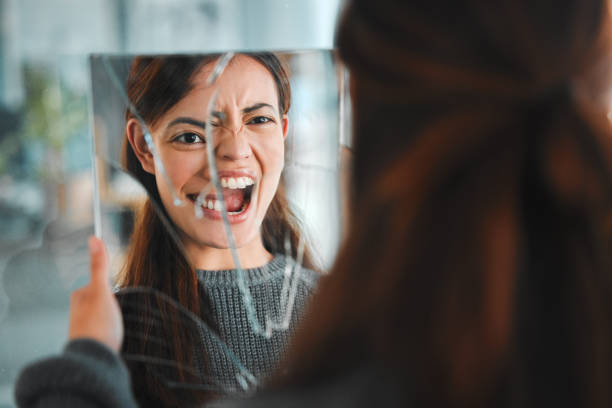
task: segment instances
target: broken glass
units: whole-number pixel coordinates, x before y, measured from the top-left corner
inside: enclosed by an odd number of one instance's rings
[[[132,370],[182,396],[194,391],[216,396],[251,393],[267,380],[285,354],[290,337],[299,329],[303,308],[316,290],[316,282],[332,264],[341,234],[340,160],[350,148],[345,125],[350,122],[345,72],[332,51],[305,51],[132,56],[118,55],[95,55],[90,58],[92,88],[91,117],[94,131],[95,229],[108,245],[117,294],[123,309],[126,336],[122,355]]]

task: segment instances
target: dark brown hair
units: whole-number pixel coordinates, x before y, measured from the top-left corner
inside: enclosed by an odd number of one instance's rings
[[[122,288],[137,287],[152,288],[172,298],[189,311],[195,313],[214,329],[214,323],[207,318],[207,296],[198,285],[195,272],[180,244],[175,240],[176,230],[161,202],[154,176],[143,169],[125,136],[122,161],[124,168],[145,187],[149,196],[137,218],[119,283]],[[153,356],[191,367],[195,358],[206,366],[206,356],[198,356],[194,346],[199,340],[196,329],[185,323],[183,316],[166,302],[153,295],[139,295],[137,305],[126,296],[120,296],[126,327],[126,336],[122,351],[125,355],[132,354]],[[182,99],[192,88],[193,77],[205,66],[218,60],[221,55],[191,56],[138,57],[134,59],[127,83],[128,98],[148,127],[152,127],[160,117]],[[214,393],[167,388],[164,380],[169,378],[178,382],[197,384],[202,380],[180,368],[152,370],[147,365],[128,359],[135,395],[143,406],[161,402],[169,406],[186,406],[202,402],[212,397]],[[298,220],[290,210],[281,181],[262,224],[262,236],[265,248],[272,253],[284,253],[284,239],[289,236],[291,244],[291,255],[296,259],[298,242],[301,238]],[[276,56],[270,53],[245,53],[262,65],[271,73],[277,87],[280,115],[289,112],[291,95],[289,80],[284,68]],[[305,249],[302,264],[308,268],[314,268],[309,249]],[[168,348],[151,341],[156,338],[171,339],[172,345]],[[150,317],[151,311],[160,312],[162,324],[155,324]],[[133,112],[127,110],[126,120],[134,117]],[[135,333],[137,337],[131,338],[129,333]]]
[[[612,195],[610,132],[604,111],[595,106],[596,97],[587,93],[591,77],[601,83],[607,8],[603,0],[554,1],[504,0],[495,3],[475,1],[379,1],[357,0],[349,2],[337,31],[338,50],[351,71],[354,120],[353,205],[348,236],[329,275],[323,278],[286,366],[289,374],[278,382],[286,385],[325,384],[362,366],[380,369],[397,386],[396,406],[561,406],[606,407],[612,405],[612,289],[609,248]]]

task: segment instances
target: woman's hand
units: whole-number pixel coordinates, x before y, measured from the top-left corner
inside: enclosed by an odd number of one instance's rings
[[[103,242],[99,239],[92,236],[89,240],[89,246],[91,262],[91,276],[90,283],[84,287],[72,293],[70,311],[69,340],[80,338],[92,338],[119,352],[123,338],[123,326],[120,308],[110,286],[108,272],[108,259]]]

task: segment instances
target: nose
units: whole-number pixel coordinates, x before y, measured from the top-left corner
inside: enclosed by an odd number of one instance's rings
[[[236,130],[232,130],[225,128],[220,128],[218,133],[217,157],[227,160],[236,161],[250,158],[252,151],[246,135],[242,127]]]

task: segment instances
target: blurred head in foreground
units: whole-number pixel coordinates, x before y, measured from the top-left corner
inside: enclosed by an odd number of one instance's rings
[[[354,150],[351,230],[331,274],[325,278],[309,311],[312,319],[296,342],[285,383],[316,383],[341,376],[364,365],[377,366],[399,385],[398,404],[412,401],[421,406],[609,406],[612,363],[612,287],[608,249],[612,194],[610,131],[597,91],[606,90],[608,4],[599,0],[548,1],[502,0],[494,3],[479,1],[380,1],[356,0],[349,3],[338,27],[337,44],[351,75],[354,119]]]

